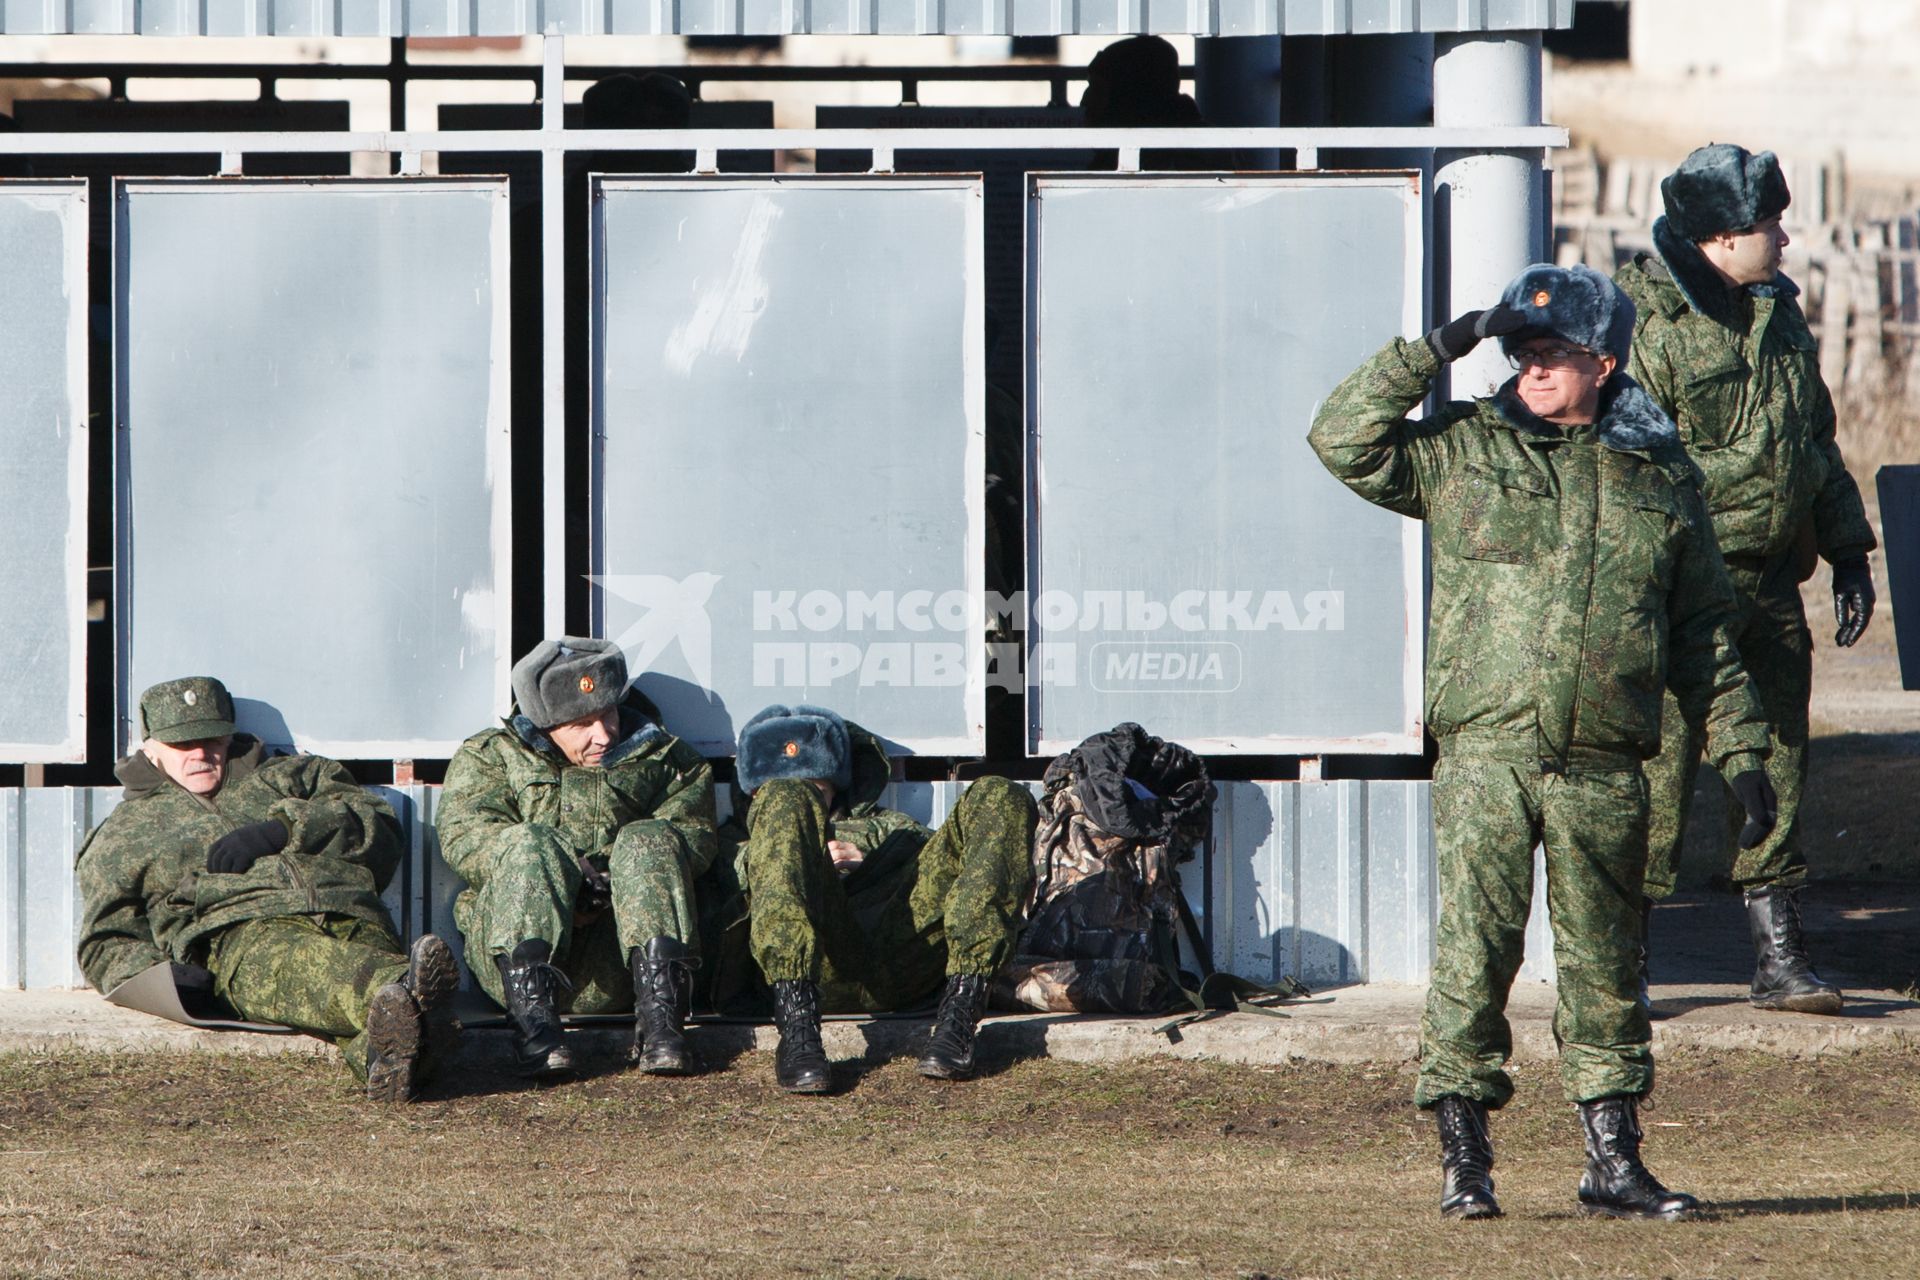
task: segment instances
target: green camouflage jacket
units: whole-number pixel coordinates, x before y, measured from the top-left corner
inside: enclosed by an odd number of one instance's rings
[[[1500,754],[1562,762],[1587,751],[1650,758],[1659,748],[1663,681],[1708,728],[1710,755],[1727,776],[1753,768],[1769,748],[1765,721],[1725,628],[1735,603],[1691,466],[1675,439],[1673,427],[1629,378],[1612,379],[1597,426],[1562,430],[1529,414],[1507,383],[1492,398],[1447,404],[1434,417],[1411,423],[1404,416],[1427,396],[1440,362],[1426,342],[1395,340],[1336,388],[1316,415],[1309,442],[1332,473],[1361,497],[1429,524],[1433,585],[1427,652],[1429,725],[1437,737],[1466,733]]]
[[[1801,546],[1804,558],[1798,577],[1808,576],[1815,550],[1831,562],[1870,552],[1877,543],[1859,494],[1836,445],[1834,403],[1820,375],[1817,347],[1795,298],[1799,290],[1785,276],[1739,293],[1729,292],[1695,247],[1677,239],[1662,220],[1655,225],[1658,256],[1642,254],[1616,274],[1616,282],[1638,309],[1629,371],[1677,424],[1685,447],[1705,475],[1705,494],[1722,552],[1730,556],[1774,556]]]
[[[90,983],[103,993],[161,960],[203,963],[202,939],[215,930],[249,919],[334,912],[393,926],[379,896],[397,869],[404,845],[392,808],[364,788],[338,763],[318,756],[300,755],[265,759],[261,743],[243,735],[236,737],[222,786],[212,796],[198,796],[179,786],[139,751],[120,761],[116,771],[124,786],[124,799],[88,838],[78,857],[76,876],[85,903],[77,956]],[[245,824],[270,819],[284,821],[291,836],[283,852],[261,858],[242,873],[215,873],[205,867],[212,842]]]
[[[679,835],[696,875],[708,868],[715,856],[715,814],[711,767],[698,753],[660,726],[656,707],[636,690],[630,690],[620,709],[620,739],[597,766],[572,766],[548,737],[515,710],[504,726],[488,729],[465,741],[449,764],[435,819],[443,857],[471,886],[487,881],[496,842],[519,826],[539,826],[562,837],[581,856],[605,855],[621,829],[635,822],[652,822]]]

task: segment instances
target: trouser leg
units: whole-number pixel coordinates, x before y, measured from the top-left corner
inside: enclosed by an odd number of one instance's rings
[[[357,1077],[365,1078],[367,1058],[365,1031],[368,1004],[375,990],[405,974],[408,960],[391,928],[355,916],[277,917],[243,922],[216,934],[209,945],[208,968],[214,973],[216,993],[245,1019],[282,1024],[335,1042]]]
[[[455,919],[465,941],[467,965],[477,984],[497,1003],[505,1005],[504,989],[494,957],[510,953],[524,940],[546,941],[557,962],[572,940],[574,906],[582,879],[573,850],[556,832],[523,826],[497,841],[492,849],[485,878],[469,885],[455,902]]]
[[[1744,889],[1768,884],[1797,889],[1806,882],[1807,870],[1800,837],[1800,813],[1808,777],[1809,707],[1812,674],[1811,637],[1797,583],[1771,581],[1756,595],[1753,611],[1738,639],[1742,662],[1753,679],[1772,732],[1773,747],[1765,766],[1778,801],[1776,828],[1752,850],[1738,849],[1737,836],[1745,814],[1729,795],[1726,843],[1734,885]]]
[[[1644,896],[1658,902],[1670,896],[1676,888],[1690,809],[1704,747],[1703,734],[1688,724],[1671,690],[1663,695],[1661,752],[1643,766],[1649,795],[1648,855],[1644,879]]]
[[[658,937],[670,938],[698,951],[700,943],[695,879],[697,874],[685,842],[676,830],[664,820],[651,819],[631,823],[620,830],[609,852],[609,870],[612,882],[612,908],[622,955]]]
[[[1436,960],[1422,1023],[1421,1066],[1414,1100],[1424,1108],[1451,1094],[1498,1108],[1511,1096],[1512,1082],[1505,1069],[1513,1045],[1505,1011],[1510,988],[1523,958],[1524,933],[1532,895],[1533,848],[1539,832],[1537,772],[1530,777],[1522,765],[1449,754],[1443,749],[1432,787],[1440,908]]]
[[[920,853],[917,877],[908,900],[908,927],[915,938],[943,933],[946,953],[945,976],[992,975],[1011,954],[1019,933],[1022,904],[1031,878],[1031,846],[1037,808],[1031,794],[1011,780],[985,776],[972,784]]]
[[[1549,918],[1554,939],[1557,991],[1554,1030],[1560,1048],[1563,1088],[1569,1100],[1577,1103],[1617,1095],[1643,1095],[1653,1084],[1648,1013],[1638,999],[1639,941],[1649,793],[1639,768],[1626,769],[1552,776],[1545,779],[1542,804]]]
[[[749,840],[741,852],[741,873],[750,904],[749,944],[756,964],[767,983],[803,980],[829,987],[857,986],[872,967],[866,941],[827,848],[831,824],[819,793],[809,782],[778,778],[755,792],[748,814]]]

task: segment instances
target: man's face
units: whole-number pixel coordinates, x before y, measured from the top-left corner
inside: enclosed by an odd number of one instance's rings
[[[1610,355],[1596,355],[1557,337],[1538,337],[1519,344],[1510,359],[1518,367],[1517,393],[1528,409],[1544,420],[1556,423],[1591,422],[1597,410],[1599,390],[1618,362]]]
[[[227,736],[170,744],[149,738],[143,745],[143,753],[171,779],[188,792],[198,795],[213,795],[222,784],[232,739]]]
[[[1734,285],[1741,286],[1771,282],[1779,271],[1783,250],[1790,242],[1777,215],[1763,220],[1747,231],[1722,233],[1701,243],[1702,254]]]
[[[577,766],[598,766],[615,739],[618,723],[618,707],[609,707],[602,711],[551,727],[546,732],[570,763]]]

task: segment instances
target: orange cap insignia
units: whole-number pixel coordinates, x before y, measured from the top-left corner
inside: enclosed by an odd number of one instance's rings
[[[579,678],[578,686],[581,693],[592,693],[595,688],[595,683],[593,679],[590,675],[584,675]]]
[[[797,742],[789,741],[784,746],[784,755],[788,757],[793,757],[797,756],[799,748]]]
[[[1533,295],[1532,300],[1533,305],[1537,307],[1545,307],[1550,302],[1551,298],[1549,291],[1543,289],[1538,291]]]

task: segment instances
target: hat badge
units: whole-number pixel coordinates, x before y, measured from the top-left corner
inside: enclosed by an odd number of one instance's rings
[[[1532,297],[1532,304],[1536,307],[1545,307],[1551,301],[1551,295],[1549,291],[1542,289],[1535,292]]]
[[[183,703],[188,706],[192,706],[196,704],[198,700],[196,692],[190,689],[183,691],[182,696]]]
[[[799,749],[797,742],[793,741],[789,741],[784,744],[783,753],[788,758],[797,756]]]
[[[582,675],[579,679],[578,686],[581,693],[585,694],[589,694],[593,692],[596,684],[590,675]]]

